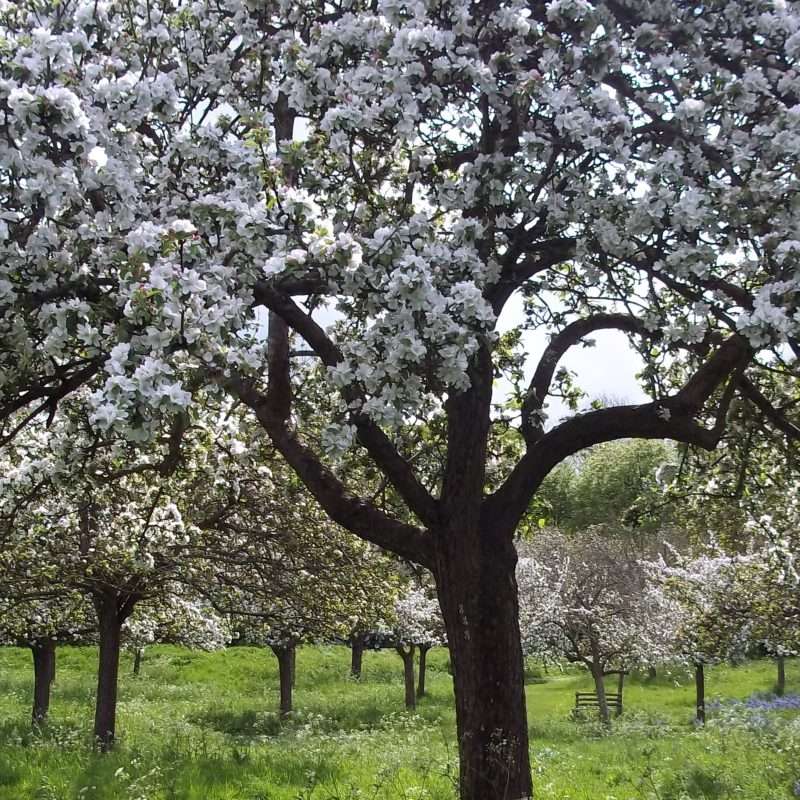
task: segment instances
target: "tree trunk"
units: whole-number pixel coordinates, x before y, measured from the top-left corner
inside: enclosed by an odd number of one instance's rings
[[[431,645],[419,645],[419,666],[416,697],[419,698],[424,697],[426,692],[426,666],[427,652],[431,649]]]
[[[657,672],[656,667],[651,665],[648,669],[647,677],[649,681],[655,680],[657,677]]]
[[[468,519],[461,527],[438,536],[435,569],[438,595],[445,623],[453,673],[460,768],[460,800],[523,800],[533,796],[528,747],[528,734],[524,688],[524,668],[518,618],[518,601],[515,571],[517,557],[511,535],[482,535],[469,529]]]
[[[50,701],[50,689],[53,678],[56,653],[54,639],[39,639],[30,645],[33,657],[34,673],[33,705],[32,710],[32,723],[39,726],[45,722],[48,714]]]
[[[395,648],[403,661],[404,672],[405,706],[407,710],[415,710],[416,704],[414,662],[415,646],[410,644],[407,649],[401,645]]]
[[[705,686],[704,665],[698,662],[695,666],[696,704],[696,719],[701,725],[705,723],[706,716],[705,703]]]
[[[134,655],[133,672],[134,677],[140,675],[143,652],[143,648],[136,648]]]
[[[117,597],[112,594],[95,596],[94,601],[98,618],[99,634],[99,653],[98,676],[94,727],[94,735],[98,748],[103,752],[108,752],[114,747],[118,681],[121,640],[121,628],[125,617],[120,613]]]
[[[605,690],[604,677],[604,670],[596,660],[591,663],[590,670],[594,681],[598,702],[599,715],[602,722],[606,726],[610,725],[610,717]]]
[[[294,645],[284,644],[286,645],[269,645],[278,660],[279,674],[280,698],[279,711],[281,719],[286,719],[291,715],[293,708],[293,652],[295,649]]]
[[[351,669],[350,673],[352,678],[360,679],[362,672],[363,654],[365,649],[364,640],[361,636],[351,637]]]
[[[785,656],[778,656],[776,660],[777,666],[777,680],[775,690],[776,695],[784,697],[786,685],[785,664]]]
[[[620,670],[618,674],[618,685],[617,689],[618,697],[615,715],[620,716],[623,712],[623,698],[624,680],[626,674],[624,670]]]

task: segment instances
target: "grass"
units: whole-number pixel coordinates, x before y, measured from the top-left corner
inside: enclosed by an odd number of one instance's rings
[[[428,693],[413,716],[403,710],[402,668],[394,652],[366,653],[362,681],[348,680],[349,652],[341,647],[307,647],[299,652],[294,717],[287,723],[277,718],[277,664],[270,651],[240,647],[206,655],[169,646],[148,649],[140,678],[133,678],[128,655],[123,663],[118,716],[119,747],[112,755],[98,756],[90,748],[95,652],[92,648],[61,648],[48,727],[33,733],[28,722],[32,675],[27,651],[0,647],[0,800],[452,800],[455,796],[456,754],[451,684],[444,650],[429,655]],[[754,712],[733,708],[713,713],[705,730],[693,726],[693,684],[687,675],[631,676],[625,690],[626,712],[609,733],[593,721],[576,721],[569,717],[575,691],[592,688],[586,675],[576,672],[543,674],[531,668],[527,695],[536,800],[776,800],[800,796],[800,715],[789,712]],[[718,667],[707,671],[708,697],[743,698],[771,688],[775,670],[771,662],[760,661],[737,667]],[[800,662],[788,663],[789,692],[800,692]]]

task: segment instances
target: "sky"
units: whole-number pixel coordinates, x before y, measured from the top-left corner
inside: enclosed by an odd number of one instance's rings
[[[645,366],[638,353],[631,348],[624,334],[617,331],[600,331],[589,337],[597,344],[593,347],[574,346],[565,355],[560,364],[577,374],[576,383],[587,395],[586,402],[601,398],[613,400],[614,404],[645,402],[649,399],[634,376]],[[524,333],[523,340],[530,357],[527,364],[526,377],[530,379],[548,340],[547,335],[542,331],[532,331]],[[507,304],[498,323],[498,329],[503,332],[523,322],[522,299],[519,295],[514,295]],[[549,399],[547,427],[557,423],[560,417],[572,414],[559,399]]]

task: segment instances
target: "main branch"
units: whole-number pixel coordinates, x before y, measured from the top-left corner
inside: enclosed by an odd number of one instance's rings
[[[273,413],[266,397],[241,378],[233,376],[219,379],[225,388],[253,410],[275,446],[332,520],[359,536],[402,557],[432,569],[433,561],[430,537],[424,530],[391,517],[364,499],[350,493],[346,487],[296,435],[279,416]]]
[[[700,367],[677,393],[650,403],[612,407],[577,415],[565,421],[528,446],[526,452],[503,484],[483,502],[482,514],[486,520],[503,520],[508,527],[515,527],[541,483],[554,466],[580,450],[604,442],[625,438],[670,439],[710,449],[716,447],[724,431],[726,415],[736,387],[745,367],[752,357],[752,351],[741,337],[735,335],[728,338],[704,364]],[[708,428],[695,421],[712,395],[724,384],[725,389],[717,409],[713,428]]]
[[[549,392],[557,366],[568,349],[575,345],[586,336],[599,330],[612,329],[644,335],[650,334],[642,321],[627,314],[617,313],[600,313],[584,319],[578,320],[568,325],[552,339],[546,348],[538,364],[522,405],[522,432],[527,441],[532,442],[543,433],[542,423],[535,416],[535,412],[541,409]]]
[[[439,511],[437,502],[419,480],[409,462],[401,455],[381,428],[365,415],[356,413],[350,417],[358,432],[358,439],[413,512],[426,526],[435,526],[439,520]],[[303,338],[326,366],[334,366],[342,360],[342,354],[323,329],[289,297],[266,284],[260,284],[256,291],[256,299],[264,304],[271,312],[270,316],[277,315]],[[362,399],[354,386],[343,394],[347,403]]]

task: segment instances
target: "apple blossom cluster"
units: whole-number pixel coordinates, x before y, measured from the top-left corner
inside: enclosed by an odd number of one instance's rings
[[[93,611],[86,597],[79,592],[73,591],[58,595],[37,597],[26,599],[0,594],[0,642],[14,646],[29,645],[45,639],[60,643],[82,643],[92,639],[95,623]]]
[[[201,390],[236,374],[262,376],[265,340],[260,309],[269,290],[330,303],[347,322],[327,329],[340,354],[329,369],[331,384],[344,390],[343,407],[391,427],[427,400],[470,387],[470,367],[482,347],[491,346],[498,316],[508,295],[524,286],[531,316],[557,323],[597,309],[632,308],[672,343],[696,344],[713,328],[740,331],[756,349],[774,346],[798,335],[796,170],[800,141],[799,13],[791,3],[718,1],[704,14],[676,0],[611,3],[565,0],[536,4],[513,0],[479,14],[465,0],[352,2],[325,16],[285,0],[264,7],[241,0],[136,0],[123,4],[76,0],[38,7],[1,0],[0,187],[0,392],[13,407],[28,408],[39,395],[30,388],[88,383],[92,425],[135,440],[155,437],[160,417],[187,409]]]
[[[438,646],[445,644],[447,637],[438,599],[423,585],[412,585],[395,602],[395,623],[393,633],[398,643],[405,645]]]
[[[125,621],[122,631],[124,646],[140,651],[154,643],[169,643],[209,651],[221,649],[227,645],[233,638],[229,620],[215,611],[207,602],[186,596],[186,591],[175,585],[173,594],[166,593],[152,601],[138,605],[131,616]]]
[[[733,555],[712,551],[694,558],[682,557],[672,552],[669,565],[663,559],[645,564],[650,580],[659,591],[680,606],[680,623],[675,641],[676,652],[696,663],[712,663],[726,659],[742,659],[756,644],[775,656],[795,654],[800,648],[800,606],[797,599],[797,585],[786,572],[780,548],[754,540],[750,550],[744,554]]]

